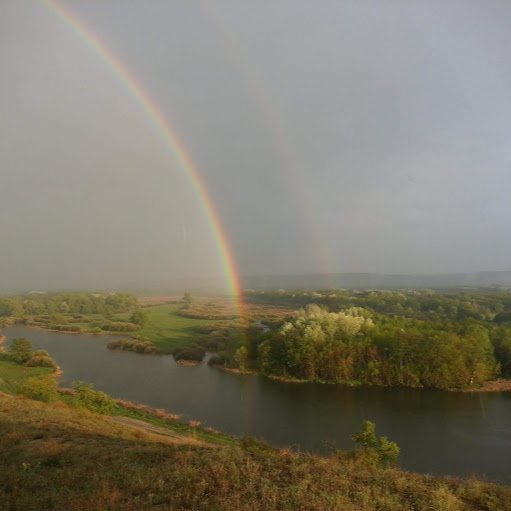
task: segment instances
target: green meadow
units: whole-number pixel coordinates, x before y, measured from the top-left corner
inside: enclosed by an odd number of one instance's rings
[[[136,336],[146,337],[156,345],[156,347],[165,353],[172,353],[176,348],[180,348],[192,342],[196,342],[198,337],[197,332],[198,327],[213,323],[218,323],[219,320],[192,319],[178,315],[177,312],[182,308],[182,304],[171,304],[143,308],[148,316],[148,321],[141,329],[135,332]],[[129,319],[131,313],[126,313],[115,316],[121,319]],[[227,324],[230,320],[223,320]],[[124,334],[119,331],[119,335]]]
[[[142,328],[134,332],[110,331],[102,333],[114,336],[131,336],[144,338],[154,343],[155,346],[164,353],[173,353],[175,349],[183,347],[198,340],[198,335],[197,331],[199,327],[213,323],[223,323],[227,324],[235,322],[233,320],[203,319],[198,319],[185,317],[178,315],[178,311],[182,308],[182,304],[166,304],[156,306],[146,307],[142,309],[147,315],[147,322]],[[75,323],[81,327],[82,333],[93,333],[93,328],[90,323]],[[131,312],[115,314],[111,321],[122,320],[129,320]],[[99,321],[104,320],[104,316],[100,314],[89,314],[83,316],[92,321]]]

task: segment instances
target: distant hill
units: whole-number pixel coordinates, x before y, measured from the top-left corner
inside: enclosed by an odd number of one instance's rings
[[[307,274],[240,276],[243,289],[269,290],[276,289],[315,289],[336,288],[359,289],[392,289],[399,288],[422,289],[426,288],[441,289],[467,287],[471,288],[488,287],[511,287],[511,271],[484,271],[486,272],[431,274],[393,274],[359,273]],[[161,281],[143,281],[128,283],[123,289],[151,292],[166,291],[179,292],[192,291],[196,292],[213,293],[225,288],[225,283],[221,278],[178,279]]]
[[[450,274],[402,274],[350,273],[322,274],[290,275],[258,276],[242,277],[243,288],[256,289],[296,289],[345,288],[349,289],[366,288],[418,288],[484,287],[495,286],[511,286],[511,271],[496,271],[494,272],[460,273]]]

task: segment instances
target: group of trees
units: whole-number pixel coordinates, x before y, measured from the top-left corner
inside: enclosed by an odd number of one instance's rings
[[[28,339],[24,338],[15,338],[12,342],[8,353],[11,359],[19,364],[23,364],[29,367],[47,367],[55,369],[57,366],[46,350],[41,350],[33,351],[32,345]]]
[[[48,293],[40,293],[20,297],[0,299],[0,317],[31,315],[52,314],[60,313],[63,314],[73,313],[80,314],[99,314],[112,315],[116,313],[128,312],[138,307],[138,301],[136,297],[126,293],[111,294],[81,293],[60,293],[56,294]]]
[[[500,370],[494,352],[494,343],[498,341],[498,350],[511,355],[511,332],[504,328],[490,330],[474,322],[435,322],[377,315],[363,308],[350,308],[340,312],[330,312],[316,305],[308,305],[277,330],[253,338],[244,353],[237,353],[240,363],[254,367],[264,374],[281,377],[354,384],[442,388],[460,388],[479,385],[496,376]],[[507,363],[511,367],[511,357]]]

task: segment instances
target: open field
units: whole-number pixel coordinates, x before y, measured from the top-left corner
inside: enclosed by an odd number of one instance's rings
[[[144,310],[148,316],[148,322],[139,330],[135,334],[147,338],[155,344],[155,346],[165,353],[171,353],[177,348],[182,347],[189,343],[197,340],[197,328],[212,321],[208,320],[202,320],[183,317],[177,314],[182,305],[174,304],[168,304],[145,308]],[[123,319],[129,319],[130,313],[117,315],[117,317]],[[119,335],[127,335],[122,332],[118,332]],[[113,336],[117,333],[112,332]]]

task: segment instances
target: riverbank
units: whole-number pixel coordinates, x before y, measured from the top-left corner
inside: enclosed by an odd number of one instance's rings
[[[237,511],[270,511],[300,509],[311,511],[393,511],[426,510],[479,511],[488,510],[511,511],[511,489],[479,480],[429,476],[392,469],[371,468],[349,457],[336,455],[325,458],[276,449],[256,442],[245,442],[235,446],[215,449],[198,441],[176,441],[168,432],[142,425],[135,420],[115,419],[59,404],[49,404],[0,396],[0,470],[2,481],[0,508],[15,511],[50,509],[71,511],[116,509],[139,511],[153,508]]]
[[[500,380],[487,381],[484,385],[479,388],[453,389],[449,389],[449,391],[454,392],[471,393],[494,392],[511,392],[511,380],[507,379]]]

